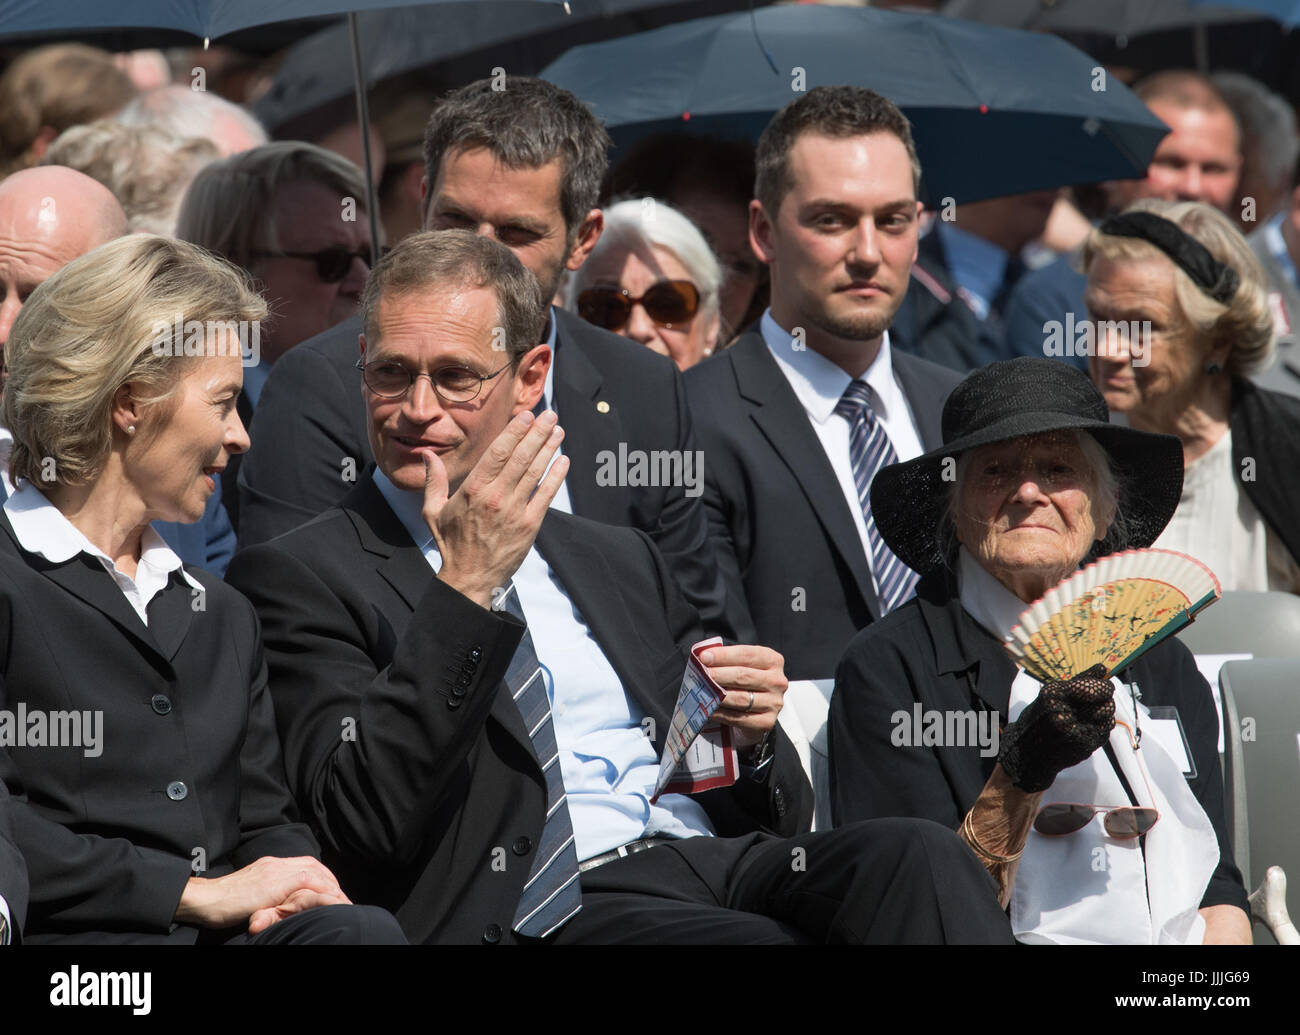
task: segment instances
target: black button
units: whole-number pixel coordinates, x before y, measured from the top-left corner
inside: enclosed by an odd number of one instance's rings
[[[483,933],[482,939],[485,944],[496,944],[500,941],[502,934],[502,930],[500,926],[496,924],[489,924],[485,929]]]
[[[151,702],[152,709],[159,715],[167,715],[172,709],[172,704],[169,698],[163,694],[157,694],[152,697]]]
[[[475,662],[479,661],[482,656],[482,652],[481,648],[476,646],[469,651],[469,657]]]
[[[459,687],[453,687],[450,691],[451,696],[456,700],[460,700],[466,696],[465,690]]]
[[[773,797],[776,813],[778,817],[784,817],[786,810],[785,795],[782,787],[778,785],[774,790]]]
[[[185,799],[188,794],[188,789],[185,783],[180,781],[174,781],[168,784],[166,791],[167,795],[174,801],[180,801]]]
[[[452,696],[447,703],[447,707],[451,710],[457,709],[461,706],[462,698],[457,696]]]
[[[531,850],[532,844],[530,839],[525,836],[520,836],[513,841],[512,850],[518,856],[524,856]]]

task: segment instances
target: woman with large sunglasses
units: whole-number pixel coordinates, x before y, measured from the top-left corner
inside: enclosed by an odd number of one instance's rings
[[[568,306],[588,322],[631,338],[670,358],[684,371],[716,349],[720,331],[719,296],[721,273],[718,261],[700,231],[683,215],[654,198],[620,201],[605,210],[605,230],[584,265],[572,275],[567,292]]]
[[[1217,743],[1220,725],[1213,699],[1187,648],[1170,637],[1108,680],[1101,666],[1042,686],[1018,668],[1001,641],[1029,605],[1097,556],[1151,545],[1179,505],[1183,455],[1178,438],[1111,425],[1104,399],[1083,372],[1054,359],[1020,358],[977,370],[954,390],[943,410],[944,446],[907,463],[886,467],[875,477],[869,497],[874,524],[890,551],[921,576],[915,598],[857,634],[839,665],[830,713],[831,792],[836,823],[893,816],[928,818],[957,830],[995,879],[1018,940],[1039,943],[1246,943],[1252,939],[1245,892],[1227,841]]]

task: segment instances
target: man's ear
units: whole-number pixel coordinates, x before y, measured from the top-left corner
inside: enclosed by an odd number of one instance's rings
[[[749,236],[751,248],[759,259],[766,264],[771,264],[774,255],[773,226],[761,202],[754,198],[749,204]]]
[[[547,375],[552,361],[552,352],[547,344],[539,344],[531,349],[519,360],[514,377],[515,389],[515,397],[511,413],[511,417],[526,410],[532,411],[543,397]]]
[[[59,131],[53,127],[44,124],[36,135],[28,149],[33,158],[37,163],[43,158],[51,144],[59,135]]]
[[[565,268],[571,271],[576,271],[584,264],[599,239],[604,227],[602,209],[594,208],[587,213],[575,236],[574,243],[566,259]]]

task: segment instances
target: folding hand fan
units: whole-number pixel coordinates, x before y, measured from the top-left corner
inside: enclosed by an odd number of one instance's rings
[[[1219,598],[1222,590],[1216,576],[1203,564],[1187,555],[1163,549],[1140,549],[1109,555],[1066,579],[1025,610],[1004,641],[1007,650],[1021,667],[1041,681],[1068,679],[1101,662],[1109,673],[1122,669],[1160,641],[1184,627],[1198,612]]]

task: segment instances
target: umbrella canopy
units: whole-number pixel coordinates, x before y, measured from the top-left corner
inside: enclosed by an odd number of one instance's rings
[[[1136,3],[1131,0],[948,0],[941,9],[946,16],[1029,30],[1035,29],[1060,32],[1105,34],[1120,37],[1132,37],[1146,33],[1219,23],[1258,20],[1265,15],[1245,11],[1228,0],[1146,0]]]
[[[1220,4],[1255,12],[1256,16],[1265,16],[1276,20],[1289,30],[1300,24],[1300,0],[1215,0]],[[1205,9],[1208,0],[1188,0],[1195,7]]]
[[[0,36],[45,35],[84,29],[157,29],[188,33],[203,40],[212,39],[255,26],[288,21],[341,15],[361,11],[440,2],[444,0],[271,0],[110,0],[106,3],[83,0],[0,0]],[[527,2],[563,3],[563,0],[523,0]]]
[[[574,45],[650,29],[684,19],[747,8],[746,0],[571,0],[568,13],[564,7],[521,0],[500,0],[496,3],[456,2],[435,8],[407,7],[366,13],[358,17],[362,59],[369,87],[436,92],[489,75],[494,67],[504,67],[514,74],[532,75]],[[347,26],[334,24],[298,42],[285,54],[269,89],[255,104],[255,114],[271,129],[292,134],[301,126],[328,121],[345,111],[352,98],[351,47]]]
[[[1095,61],[1061,39],[937,16],[848,7],[798,6],[766,8],[753,13],[701,19],[607,42],[576,47],[540,73],[588,102],[621,146],[650,133],[674,129],[755,138],[774,112],[808,89],[821,85],[849,84],[872,88],[897,103],[910,118],[924,172],[922,195],[932,203],[951,196],[957,203],[1059,186],[1143,176],[1155,147],[1168,130],[1128,89],[1096,68]]]

